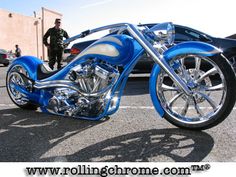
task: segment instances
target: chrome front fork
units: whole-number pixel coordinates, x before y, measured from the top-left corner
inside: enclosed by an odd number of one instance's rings
[[[188,88],[187,84],[179,77],[169,65],[160,53],[152,46],[138,30],[137,28],[136,28],[132,25],[128,25],[127,29],[132,35],[140,44],[153,59],[169,76],[179,87],[179,88],[183,90],[183,91],[186,95],[190,96],[192,95],[192,91]]]

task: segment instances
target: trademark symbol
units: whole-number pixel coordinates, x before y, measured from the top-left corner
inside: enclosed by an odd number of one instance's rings
[[[191,165],[191,169],[194,171],[205,171],[210,169],[211,168],[210,164],[207,164],[203,165]]]
[[[209,170],[211,168],[210,164],[205,164],[204,166],[205,170]]]

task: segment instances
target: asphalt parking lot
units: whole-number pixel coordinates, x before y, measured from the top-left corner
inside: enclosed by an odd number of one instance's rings
[[[218,126],[208,130],[202,131],[189,131],[180,129],[173,126],[165,120],[160,118],[153,108],[148,89],[148,77],[133,77],[129,79],[121,104],[119,111],[106,120],[98,121],[88,121],[68,118],[44,114],[38,111],[28,111],[20,109],[13,104],[7,94],[5,84],[5,75],[7,67],[0,67],[0,161],[4,162],[11,161],[15,162],[22,161],[32,162],[53,161],[70,161],[85,162],[96,161],[109,162],[113,161],[120,162],[126,161],[133,162],[146,162],[150,161],[167,162],[193,162],[209,161],[212,162],[221,162],[236,161],[236,118],[235,120],[236,109],[234,109],[228,118]]]

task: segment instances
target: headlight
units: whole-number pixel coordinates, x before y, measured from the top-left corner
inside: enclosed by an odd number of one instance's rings
[[[166,43],[170,45],[173,44],[175,37],[175,30],[174,25],[170,22],[166,22],[168,23],[164,23],[158,24],[149,29],[148,32],[150,34],[152,34],[153,40],[163,43]]]

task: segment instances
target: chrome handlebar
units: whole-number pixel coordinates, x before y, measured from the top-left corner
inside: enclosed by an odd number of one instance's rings
[[[95,28],[95,29],[83,31],[83,32],[79,34],[68,39],[64,40],[64,43],[69,43],[77,39],[82,38],[88,35],[101,31],[114,28],[123,27],[134,26],[134,25],[127,23],[117,23],[119,24],[114,24],[101,27]]]

